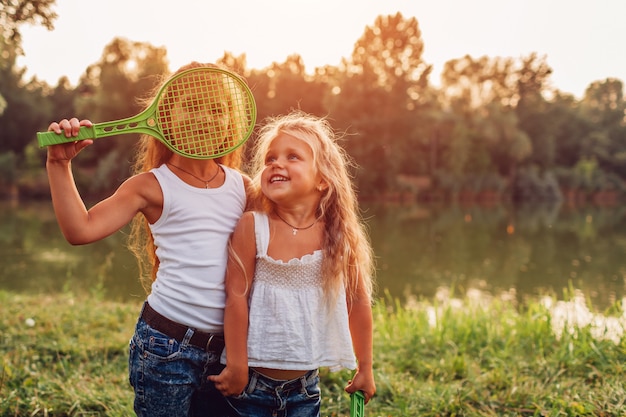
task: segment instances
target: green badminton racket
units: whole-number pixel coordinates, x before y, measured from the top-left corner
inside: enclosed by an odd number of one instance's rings
[[[365,397],[362,391],[356,391],[350,395],[350,417],[365,417],[364,407],[365,409]]]
[[[174,152],[183,156],[198,159],[210,159],[219,157],[229,153],[245,143],[252,133],[256,122],[256,106],[253,94],[245,82],[238,76],[226,70],[212,67],[199,67],[182,71],[174,75],[160,88],[150,106],[133,117],[107,122],[97,123],[90,127],[82,126],[76,137],[66,137],[64,133],[58,134],[54,132],[37,132],[37,138],[40,147],[130,133],[140,133],[150,135],[163,143]]]

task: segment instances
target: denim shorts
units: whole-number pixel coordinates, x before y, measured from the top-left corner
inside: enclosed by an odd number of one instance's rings
[[[223,368],[219,361],[220,352],[207,352],[188,343],[193,334],[193,329],[189,329],[180,343],[175,339],[150,327],[143,319],[139,317],[134,334],[129,344],[129,381],[135,392],[134,409],[138,417],[229,417],[237,415],[226,400],[207,378],[208,375],[219,374]]]
[[[227,397],[230,403],[242,417],[319,417],[321,401],[318,370],[313,370],[298,378],[290,380],[276,380],[263,375],[251,369],[249,373],[249,381],[243,393],[238,396]]]

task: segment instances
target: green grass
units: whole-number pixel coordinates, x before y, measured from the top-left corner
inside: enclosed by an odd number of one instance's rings
[[[375,371],[378,393],[365,410],[367,416],[626,416],[626,337],[617,341],[599,337],[592,326],[575,327],[556,335],[554,329],[555,321],[548,305],[534,300],[521,307],[509,301],[493,299],[486,305],[467,299],[450,302],[419,301],[406,306],[388,298],[374,306],[375,328]],[[132,416],[132,391],[127,380],[127,346],[141,303],[108,302],[98,295],[75,297],[70,294],[29,296],[0,292],[0,355],[2,362],[0,377],[0,416]],[[348,416],[349,400],[343,389],[350,372],[331,373],[322,370],[323,416]],[[617,306],[605,314],[618,318],[622,316],[621,307]]]

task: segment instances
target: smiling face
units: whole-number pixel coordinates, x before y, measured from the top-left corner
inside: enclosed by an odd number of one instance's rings
[[[178,80],[170,86],[171,94],[167,93],[162,101],[161,111],[163,123],[163,131],[170,143],[183,152],[189,154],[217,154],[230,133],[230,118],[231,110],[228,95],[221,79],[222,75],[196,73]]]
[[[320,186],[323,182],[316,168],[314,156],[312,149],[305,141],[283,132],[280,133],[273,139],[267,151],[265,159],[265,166],[261,178],[261,188],[264,195],[273,202],[297,204],[302,201],[310,201],[314,203],[320,199]]]

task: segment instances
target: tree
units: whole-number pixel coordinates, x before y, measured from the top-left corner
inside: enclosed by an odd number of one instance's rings
[[[262,120],[266,117],[284,113],[297,108],[302,111],[320,116],[324,116],[327,112],[325,105],[325,98],[328,94],[328,86],[322,79],[306,74],[304,62],[298,54],[290,55],[283,63],[273,63],[268,68],[251,71],[248,80],[254,91],[259,113],[259,119]]]
[[[8,43],[14,46],[17,52],[21,54],[21,35],[19,26],[25,23],[29,23],[35,25],[41,25],[50,30],[54,29],[53,22],[58,16],[52,9],[57,0],[0,0],[0,31],[4,40]]]
[[[484,175],[492,173],[513,177],[516,165],[530,155],[532,148],[528,136],[522,131],[515,111],[519,96],[516,86],[515,61],[509,58],[491,58],[484,56],[476,59],[468,56],[446,62],[442,76],[442,99],[445,109],[453,116],[449,118],[457,126],[452,130],[448,129],[448,136],[442,138],[442,146],[447,150],[446,171],[451,172],[457,182],[462,182],[465,175]]]
[[[549,115],[551,106],[546,97],[549,92],[549,78],[552,72],[545,59],[539,57],[534,53],[522,58],[521,67],[516,71],[518,104],[516,108],[516,112],[521,128],[531,140],[533,152],[526,163],[537,165],[541,171],[549,170],[555,167],[556,153],[556,146],[555,141],[556,127]]]
[[[555,127],[554,135],[555,141],[555,165],[566,169],[574,167],[578,162],[583,154],[583,139],[592,128],[591,123],[585,118],[583,113],[580,108],[580,102],[575,99],[570,93],[566,94],[557,92],[551,101],[550,114],[548,115]]]
[[[0,40],[0,70],[2,77],[0,84],[0,116],[2,116],[5,110],[13,104],[19,107],[8,111],[23,118],[28,116],[21,113],[26,110],[24,105],[32,99],[33,90],[37,90],[36,86],[30,85],[31,92],[24,92],[23,97],[15,88],[23,85],[22,78],[24,72],[15,68],[17,56],[22,55],[20,25],[27,23],[36,25],[41,24],[49,30],[53,30],[53,23],[57,16],[52,8],[56,0],[0,0],[0,32],[2,36]],[[9,147],[20,154],[24,146],[22,138],[11,137],[11,143]],[[33,124],[22,125],[22,129],[39,125],[39,111],[35,111],[36,115],[30,120]],[[4,130],[5,139],[9,138],[8,132]],[[6,119],[0,123],[7,123]],[[22,146],[16,143],[22,142]]]
[[[5,69],[5,68],[12,69],[15,65],[15,58],[22,54],[20,25],[27,23],[35,25],[39,24],[45,27],[49,30],[53,30],[53,22],[57,18],[57,14],[52,10],[52,6],[55,4],[56,0],[0,0],[0,33],[3,35],[0,39],[0,68]],[[0,89],[0,116],[5,108],[8,104],[2,96],[2,92]]]
[[[78,118],[88,118],[95,122],[115,120],[136,115],[145,106],[144,99],[148,98],[157,85],[160,78],[169,72],[166,57],[166,49],[145,43],[128,41],[124,39],[116,38],[105,47],[99,61],[89,66],[82,76],[76,89],[74,104]],[[133,148],[138,140],[136,136],[126,134],[118,139],[114,137],[103,140],[98,140],[96,144],[86,149],[75,164],[84,168],[95,166],[100,180],[90,182],[88,191],[98,192],[117,185],[127,177]]]
[[[600,167],[606,171],[618,173],[622,177],[626,176],[626,101],[623,94],[623,83],[619,80],[610,78],[603,81],[597,81],[591,84],[586,90],[585,95],[581,103],[581,112],[592,128],[584,139],[582,152],[588,156],[597,159]]]
[[[399,13],[392,16],[379,16],[372,27],[366,27],[364,33],[356,43],[350,59],[343,61],[338,85],[335,89],[331,105],[331,115],[340,127],[354,134],[348,137],[346,147],[361,168],[357,180],[362,191],[371,187],[382,192],[393,186],[397,174],[406,169],[413,169],[415,161],[426,160],[418,156],[414,143],[419,143],[418,132],[413,127],[423,125],[425,112],[419,111],[428,105],[428,77],[432,67],[423,62],[422,55],[424,46],[417,20],[413,18],[406,19]]]
[[[19,158],[28,144],[34,142],[36,131],[45,128],[49,122],[50,104],[44,97],[50,88],[45,84],[35,79],[28,82],[23,81],[24,70],[17,69],[14,64],[15,54],[10,54],[12,60],[5,65],[0,67],[0,94],[7,103],[0,117],[0,141],[3,151],[11,151]]]
[[[222,65],[239,74],[245,77],[247,76],[249,72],[247,68],[247,59],[246,54],[242,54],[239,56],[234,56],[232,53],[225,51],[222,58],[218,59],[216,63]]]

